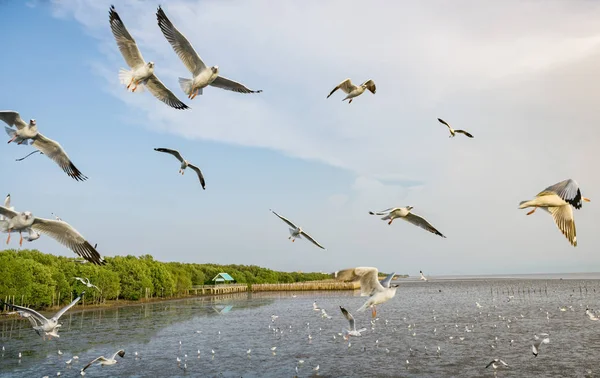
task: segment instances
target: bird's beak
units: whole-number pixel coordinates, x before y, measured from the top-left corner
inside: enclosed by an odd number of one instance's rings
[[[588,198],[584,197],[582,199],[587,202],[591,202],[592,201]]]

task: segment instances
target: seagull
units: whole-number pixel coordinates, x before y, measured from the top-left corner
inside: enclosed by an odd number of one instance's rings
[[[91,283],[89,279],[90,278],[86,278],[74,277],[75,280],[79,281],[85,285],[89,288],[95,288],[100,291],[101,291],[98,287],[92,284]]]
[[[100,255],[79,232],[66,222],[34,217],[30,211],[18,213],[1,206],[0,207],[0,213],[10,220],[0,221],[0,231],[8,233],[7,245],[10,240],[10,232],[20,232],[32,229],[48,235],[67,247],[91,263],[98,265],[102,265],[107,264]],[[23,238],[21,233],[20,245],[22,245]]]
[[[369,79],[359,86],[358,87],[352,83],[350,78],[347,78],[335,87],[330,93],[327,97],[328,98],[335,92],[339,89],[342,89],[347,95],[342,101],[349,99],[350,104],[354,98],[364,93],[368,89],[371,93],[376,94],[376,86],[373,80]]]
[[[474,302],[476,303],[476,307],[478,308],[482,308],[483,306],[478,303],[480,302]]]
[[[261,93],[263,90],[251,90],[242,84],[219,75],[219,70],[218,66],[207,67],[190,43],[183,34],[178,31],[168,18],[160,6],[159,6],[156,14],[159,27],[167,40],[186,67],[193,75],[192,79],[179,78],[180,86],[192,101],[198,94],[202,95],[203,89],[209,85],[215,87],[240,93]]]
[[[343,314],[348,321],[349,323],[349,329],[343,331],[345,339],[348,336],[361,336],[361,332],[367,331],[366,330],[366,328],[364,328],[357,330],[355,326],[355,322],[354,318],[344,307],[340,306],[340,309]]]
[[[545,189],[537,195],[534,199],[520,202],[518,209],[533,208],[527,215],[534,213],[537,208],[540,207],[552,214],[554,220],[557,226],[573,246],[577,246],[575,222],[574,221],[572,206],[576,209],[581,209],[583,200],[590,203],[590,199],[582,196],[578,185],[576,181],[571,179],[567,179],[551,186]]]
[[[313,310],[316,311],[321,311],[321,310],[318,306],[315,300],[313,303]]]
[[[424,276],[422,271],[420,271],[420,280],[427,281],[429,280]]]
[[[84,181],[88,178],[80,172],[74,165],[69,158],[67,154],[59,143],[49,138],[45,137],[42,133],[38,132],[35,120],[31,119],[29,124],[26,124],[21,118],[18,112],[12,111],[0,111],[0,119],[11,126],[15,125],[17,129],[16,131],[10,128],[5,128],[8,134],[13,137],[9,142],[15,141],[19,144],[23,143],[27,144],[27,140],[32,139],[31,145],[47,156],[60,166],[63,171],[72,178],[78,181]]]
[[[542,344],[548,344],[550,341],[551,340],[547,337],[541,339],[536,335],[534,335],[534,339],[535,339],[534,343],[532,345],[532,351],[534,356],[537,357],[537,356],[539,352],[539,348],[540,348]],[[546,336],[549,334],[541,334]]]
[[[378,269],[373,267],[357,267],[336,272],[333,274],[334,278],[340,281],[353,281],[360,280],[361,296],[369,296],[369,298],[357,311],[362,312],[368,307],[372,307],[372,318],[376,318],[376,305],[383,303],[394,297],[398,286],[397,284],[391,285],[389,281],[386,283],[390,286],[385,287],[378,281]],[[392,275],[396,273],[391,273]]]
[[[81,375],[85,375],[84,371],[93,364],[98,361],[100,360],[99,365],[105,366],[103,365],[113,365],[117,363],[116,356],[118,355],[122,358],[124,358],[125,352],[125,351],[121,349],[112,355],[112,357],[107,359],[106,357],[102,356],[96,358],[89,363],[82,369],[81,370]]]
[[[386,215],[380,219],[385,220],[389,220],[388,225],[391,225],[394,219],[399,218],[404,220],[439,236],[447,238],[431,225],[428,221],[421,217],[411,212],[413,208],[412,206],[408,206],[401,208],[391,208],[378,212],[374,212],[370,211],[369,214],[374,215]]]
[[[48,319],[39,313],[29,308],[15,305],[0,301],[0,303],[19,311],[20,314],[29,314],[25,316],[23,316],[28,318],[32,324],[34,329],[38,335],[43,337],[45,340],[45,336],[59,337],[58,332],[58,328],[62,326],[58,322],[59,318],[79,301],[85,292],[84,290],[76,299],[56,313],[55,315]]]
[[[168,153],[176,157],[181,163],[179,173],[184,174],[185,170],[188,166],[196,172],[199,178],[201,185],[204,191],[206,184],[204,178],[200,169],[196,166],[188,162],[187,160],[183,159],[182,155],[176,150],[169,149],[165,148],[154,148],[154,150],[159,152]]]
[[[131,70],[120,68],[119,77],[121,83],[127,86],[127,89],[135,92],[140,86],[140,92],[145,87],[158,99],[173,108],[182,110],[190,108],[180,101],[159,79],[154,73],[154,62],[151,61],[146,63],[134,39],[127,30],[123,22],[113,6],[110,7],[109,14],[109,20],[112,32],[122,55]]]
[[[321,309],[321,314],[322,318],[332,319],[331,318],[333,317],[327,314],[325,309]]]
[[[585,313],[589,318],[589,319],[593,321],[597,321],[600,320],[599,318],[595,316],[593,312],[592,312],[588,309],[587,308]]]
[[[41,235],[31,228],[29,228],[28,230],[27,228],[28,235],[26,239],[29,242],[39,239]],[[14,211],[14,207],[10,207],[11,201],[11,197],[9,193],[5,199],[4,206],[4,207],[10,210]],[[5,220],[7,220],[4,216],[0,215],[0,221]]]
[[[302,238],[303,235],[305,237],[315,245],[320,248],[325,250],[326,249],[309,235],[304,231],[303,231],[301,227],[297,226],[293,223],[284,217],[283,217],[270,209],[270,211],[291,227],[289,230],[291,236],[287,238],[294,242],[296,238]]]
[[[456,133],[460,133],[470,138],[474,138],[472,134],[468,133],[467,131],[461,130],[456,130],[451,127],[448,123],[443,120],[439,118],[438,117],[438,121],[443,124],[447,126],[449,130],[451,135],[448,137],[451,138],[455,137]]]
[[[490,365],[491,366],[495,369],[496,369],[501,366],[508,367],[510,366],[502,360],[497,358],[493,360],[486,366],[487,369]]]

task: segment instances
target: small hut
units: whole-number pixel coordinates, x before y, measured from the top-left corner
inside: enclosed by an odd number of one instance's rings
[[[235,280],[227,273],[218,273],[213,279],[212,281],[216,284],[223,283],[235,283]]]

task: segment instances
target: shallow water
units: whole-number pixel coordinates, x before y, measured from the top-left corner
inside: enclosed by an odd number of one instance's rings
[[[88,310],[65,314],[59,340],[44,341],[32,330],[28,320],[0,321],[0,342],[5,348],[0,357],[0,376],[29,377],[55,376],[60,371],[62,377],[78,377],[81,367],[100,355],[108,356],[123,348],[127,354],[113,366],[92,366],[86,370],[86,377],[200,376],[213,377],[302,377],[318,375],[324,377],[471,377],[494,376],[493,368],[484,368],[494,358],[501,358],[511,366],[507,369],[498,369],[497,375],[510,377],[583,377],[600,376],[600,322],[590,321],[584,312],[586,308],[600,309],[600,280],[568,279],[563,280],[481,279],[431,281],[427,282],[402,281],[395,298],[378,307],[377,319],[371,327],[371,312],[356,313],[365,299],[356,292],[290,292],[243,294],[224,297],[190,299],[125,307],[118,309]],[[352,337],[349,344],[338,335],[348,324],[338,309],[341,304],[356,317],[357,328],[368,328],[362,337]],[[531,352],[533,336],[544,332],[550,335],[550,344],[543,345],[537,358]],[[312,309],[313,300],[333,318],[326,319]],[[69,367],[65,362],[74,355],[80,356]],[[573,310],[559,311],[561,306],[572,306]],[[271,314],[280,317],[272,323]],[[484,307],[476,308],[476,300]],[[183,360],[178,367],[177,356]]]

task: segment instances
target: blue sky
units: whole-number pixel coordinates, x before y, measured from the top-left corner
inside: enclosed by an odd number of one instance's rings
[[[107,22],[110,1],[55,1],[1,2],[0,11],[9,17],[0,25],[5,51],[13,52],[1,61],[0,108],[19,111],[23,119],[35,118],[43,134],[60,142],[78,168],[90,179],[82,183],[72,180],[44,155],[15,162],[32,148],[5,144],[0,154],[5,192],[10,192],[16,209],[47,218],[53,211],[75,227],[106,256],[148,253],[163,261],[257,264],[279,270],[329,271],[362,265],[416,275],[420,269],[429,274],[463,274],[592,271],[599,266],[595,197],[600,188],[600,179],[591,163],[599,160],[596,95],[600,71],[596,62],[600,56],[599,4],[582,1],[523,2],[514,0],[486,6],[473,1],[413,3],[375,2],[369,9],[357,1],[251,2],[171,1],[162,8],[209,65],[219,65],[221,74],[265,92],[248,96],[211,88],[191,102],[177,86],[177,77],[189,75],[156,25],[156,1],[114,2],[117,10],[147,60],[155,61],[157,75],[191,110],[177,112],[146,93],[128,94],[118,81],[118,69],[125,66]],[[545,212],[526,217],[516,206],[548,186],[566,178],[576,179],[591,202],[575,213],[579,246],[572,248]],[[410,205],[449,238],[443,239],[398,220],[390,227],[367,211]],[[366,93],[348,106],[340,92],[325,100],[330,90],[347,76],[359,83],[372,77],[377,85],[377,95]],[[176,159],[153,151],[154,147],[175,148],[204,171],[208,190],[202,191],[192,170],[180,177]],[[269,212],[269,207],[296,222],[329,249],[325,252],[304,241],[288,242],[287,226]],[[73,253],[46,236],[25,246],[63,255]],[[460,136],[451,140],[437,116],[476,135],[472,141]]]

